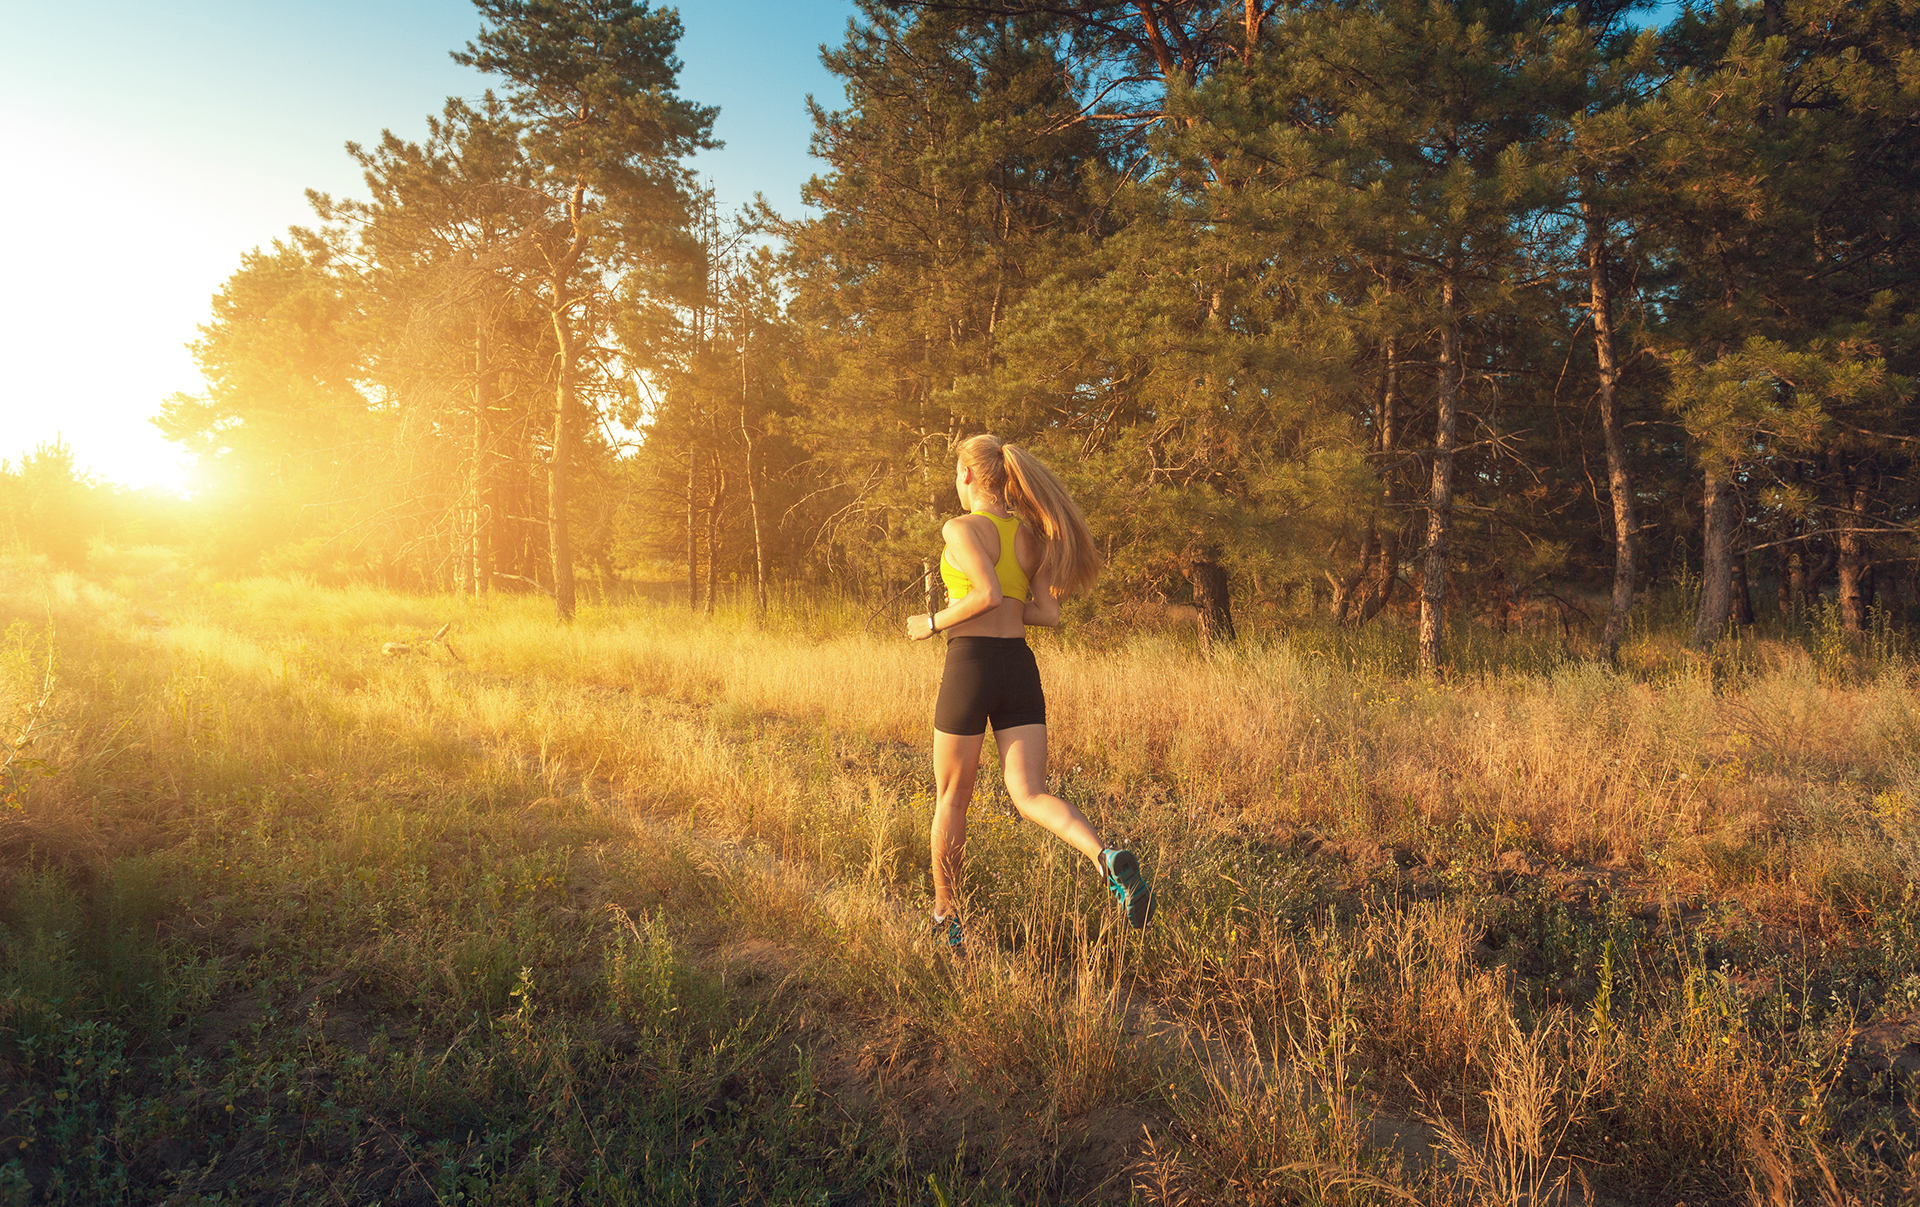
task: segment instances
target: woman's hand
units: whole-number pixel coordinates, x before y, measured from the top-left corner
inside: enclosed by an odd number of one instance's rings
[[[932,614],[924,612],[909,615],[907,619],[907,633],[910,640],[925,640],[933,636]]]
[[[1055,627],[1060,623],[1061,601],[1054,595],[1050,579],[1044,570],[1037,570],[1031,582],[1031,594],[1024,607],[1023,622],[1026,627]]]
[[[1025,602],[1023,614],[1023,625],[1030,627],[1056,627],[1060,623],[1061,615],[1060,601],[1051,594],[1050,590],[1042,590]]]

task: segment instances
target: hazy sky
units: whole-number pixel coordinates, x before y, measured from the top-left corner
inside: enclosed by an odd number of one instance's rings
[[[60,435],[90,472],[130,485],[183,484],[181,456],[147,421],[167,394],[202,388],[186,345],[209,313],[209,299],[247,251],[310,219],[304,189],[358,195],[361,181],[342,144],[376,141],[383,127],[416,139],[448,95],[478,96],[487,83],[447,57],[477,33],[480,18],[467,0],[98,0],[82,5],[0,0],[0,163],[0,230],[7,232],[0,320],[0,456],[12,461]],[[836,107],[844,98],[817,58],[821,43],[839,44],[852,9],[849,0],[683,0],[682,95],[721,108],[715,133],[728,145],[695,161],[729,208],[761,190],[783,212],[797,211],[800,184],[816,169],[807,154],[806,94]]]

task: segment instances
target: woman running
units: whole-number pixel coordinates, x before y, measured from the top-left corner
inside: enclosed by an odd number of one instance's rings
[[[948,638],[945,666],[934,717],[933,762],[938,796],[931,829],[934,934],[956,948],[963,943],[958,904],[967,815],[988,723],[993,726],[1007,791],[1022,816],[1054,834],[1092,860],[1136,928],[1144,925],[1153,910],[1153,895],[1133,852],[1107,848],[1077,807],[1046,791],[1047,734],[1045,701],[1035,658],[1024,637],[1025,626],[1056,626],[1062,599],[1092,584],[1102,565],[1083,516],[1058,479],[1033,455],[992,435],[978,435],[959,444],[955,485],[966,514],[946,521],[941,571],[950,601],[945,609],[908,617],[908,636],[920,641],[940,632]]]

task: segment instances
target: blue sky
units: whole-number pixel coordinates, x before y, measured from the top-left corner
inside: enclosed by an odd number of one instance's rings
[[[82,465],[105,478],[134,485],[182,483],[180,458],[147,421],[168,393],[200,389],[186,345],[207,316],[209,299],[246,251],[309,219],[304,189],[356,195],[362,186],[342,144],[375,141],[384,127],[414,138],[448,95],[478,96],[487,81],[447,57],[477,33],[480,17],[467,0],[95,0],[87,6],[0,0],[0,161],[9,167],[0,198],[0,228],[9,231],[8,286],[0,296],[0,458],[12,460],[61,435]],[[715,132],[728,145],[695,161],[728,209],[761,191],[783,212],[798,211],[800,185],[812,172],[804,98],[811,92],[831,107],[844,99],[817,57],[821,43],[838,44],[853,10],[849,0],[685,0],[681,93],[722,109]]]

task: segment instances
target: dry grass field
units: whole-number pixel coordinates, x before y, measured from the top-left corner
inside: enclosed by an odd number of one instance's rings
[[[825,603],[705,618],[646,601],[591,609],[560,629],[542,599],[449,600],[281,581],[203,582],[148,550],[99,560],[88,578],[0,566],[0,1203],[789,1203],[1828,1204],[1913,1201],[1920,1024],[1920,689],[1899,640],[1810,627],[1690,656],[1655,615],[1616,671],[1582,660],[1557,632],[1502,638],[1465,624],[1448,682],[1413,679],[1406,633],[1271,623],[1210,663],[1176,630],[1084,624],[1035,638],[1049,690],[1057,789],[1141,853],[1162,905],[1146,932],[1126,932],[1086,866],[1015,816],[986,774],[967,849],[969,954],[951,957],[926,940],[927,729],[941,656]]]

